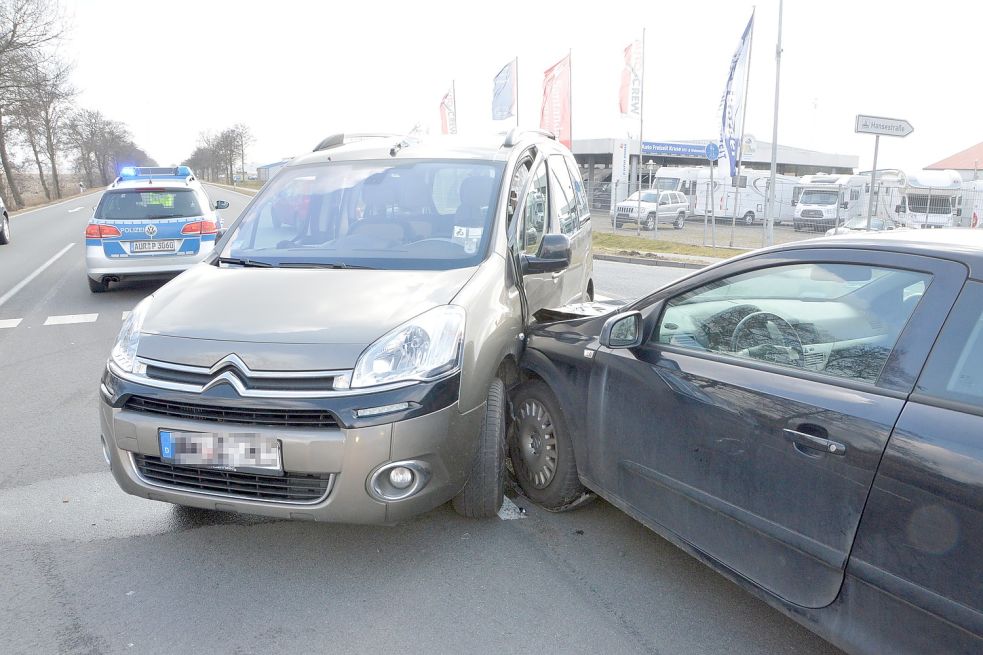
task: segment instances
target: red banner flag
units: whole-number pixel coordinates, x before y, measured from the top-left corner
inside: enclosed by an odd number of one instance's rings
[[[569,148],[572,146],[571,103],[571,69],[570,54],[546,71],[544,75],[543,92],[540,127],[553,133],[559,141]]]
[[[442,134],[457,134],[456,103],[456,96],[453,84],[451,88],[445,95],[442,100],[440,105],[441,121],[441,128]]]
[[[640,69],[642,54],[641,42],[635,41],[624,49],[624,67],[621,78],[619,98],[619,108],[622,115],[637,119],[640,115],[641,89]]]

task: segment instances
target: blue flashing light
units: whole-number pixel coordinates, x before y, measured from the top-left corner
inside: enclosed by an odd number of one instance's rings
[[[131,167],[127,166],[129,167],[124,167],[120,169],[120,177],[135,177],[138,175],[136,167]]]

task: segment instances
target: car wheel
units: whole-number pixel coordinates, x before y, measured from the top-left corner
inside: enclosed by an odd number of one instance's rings
[[[505,387],[501,379],[495,378],[488,390],[484,417],[478,440],[478,449],[469,478],[463,489],[452,501],[455,511],[463,516],[471,518],[487,518],[495,516],[501,506],[504,497],[506,414],[507,401]]]
[[[798,221],[794,221],[793,224],[793,229],[795,232],[799,232],[803,229],[801,225]]]
[[[9,219],[6,215],[3,215],[2,225],[0,223],[0,245],[4,245],[9,244],[10,240],[10,236]]]
[[[677,218],[674,224],[675,229],[683,229],[685,224],[686,216],[684,213],[680,213]]]
[[[510,457],[517,480],[527,497],[550,511],[563,511],[579,504],[588,492],[579,479],[571,440],[556,397],[546,383],[540,380],[533,380],[520,385],[513,397],[514,418],[510,439]]]
[[[655,214],[647,214],[647,216],[641,228],[648,231],[651,231],[655,229],[656,222],[656,218]]]
[[[749,226],[753,225],[755,221],[755,213],[748,211],[743,217],[744,223]]]
[[[100,293],[104,292],[108,290],[108,284],[100,280],[95,280],[87,277],[90,292],[95,293]]]

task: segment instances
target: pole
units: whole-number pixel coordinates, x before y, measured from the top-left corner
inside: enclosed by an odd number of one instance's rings
[[[641,198],[641,176],[643,140],[644,98],[645,45],[645,29],[643,26],[642,33],[640,75],[639,121],[638,161],[636,170],[637,184],[636,192],[638,193],[636,221],[636,235],[640,237],[642,215]],[[656,212],[656,218],[655,225],[657,231],[658,221],[658,215]]]
[[[753,23],[749,38],[747,62],[744,89],[743,88],[744,98],[742,104],[742,116],[739,147],[738,154],[737,177],[735,189],[735,203],[732,220],[730,239],[730,247],[734,247],[734,241],[737,213],[740,207],[739,203],[740,195],[740,183],[743,159],[743,154],[745,130],[747,110],[747,104],[750,76],[750,66],[753,49]],[[751,16],[754,16],[756,10],[754,8]]]
[[[927,226],[929,221],[929,217],[931,204],[932,194],[932,189],[930,186],[927,201],[926,209],[925,218],[923,222],[923,225]]]
[[[878,156],[880,135],[875,135],[875,143],[873,159],[873,164],[871,172],[870,191],[868,206],[867,224],[866,229],[869,233],[871,229],[876,191],[877,162]]]
[[[716,249],[716,230],[714,188],[714,170],[716,166],[716,162],[711,162],[710,171],[710,187],[709,191],[710,203],[711,228],[712,240],[712,247]]]
[[[454,134],[458,134],[458,123],[456,101],[456,91],[455,80],[452,79],[452,94],[453,102],[454,124]]]
[[[769,246],[774,244],[774,220],[777,166],[778,126],[780,89],[780,73],[781,67],[782,43],[783,0],[779,0],[779,17],[778,38],[776,48],[776,69],[774,103],[772,142],[769,189],[764,223],[765,227],[764,245]]]
[[[568,117],[570,128],[571,150],[572,148],[572,128],[573,124],[572,115],[572,48],[568,50],[568,74],[569,78],[568,85]]]

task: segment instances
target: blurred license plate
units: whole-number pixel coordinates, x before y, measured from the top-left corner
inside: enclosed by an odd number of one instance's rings
[[[176,240],[161,240],[159,241],[136,241],[130,242],[130,248],[131,252],[174,252],[176,249]]]
[[[219,468],[225,470],[261,472],[268,475],[282,474],[280,445],[278,439],[254,433],[210,433],[177,431],[161,429],[159,435],[161,458],[165,461],[178,465]]]

